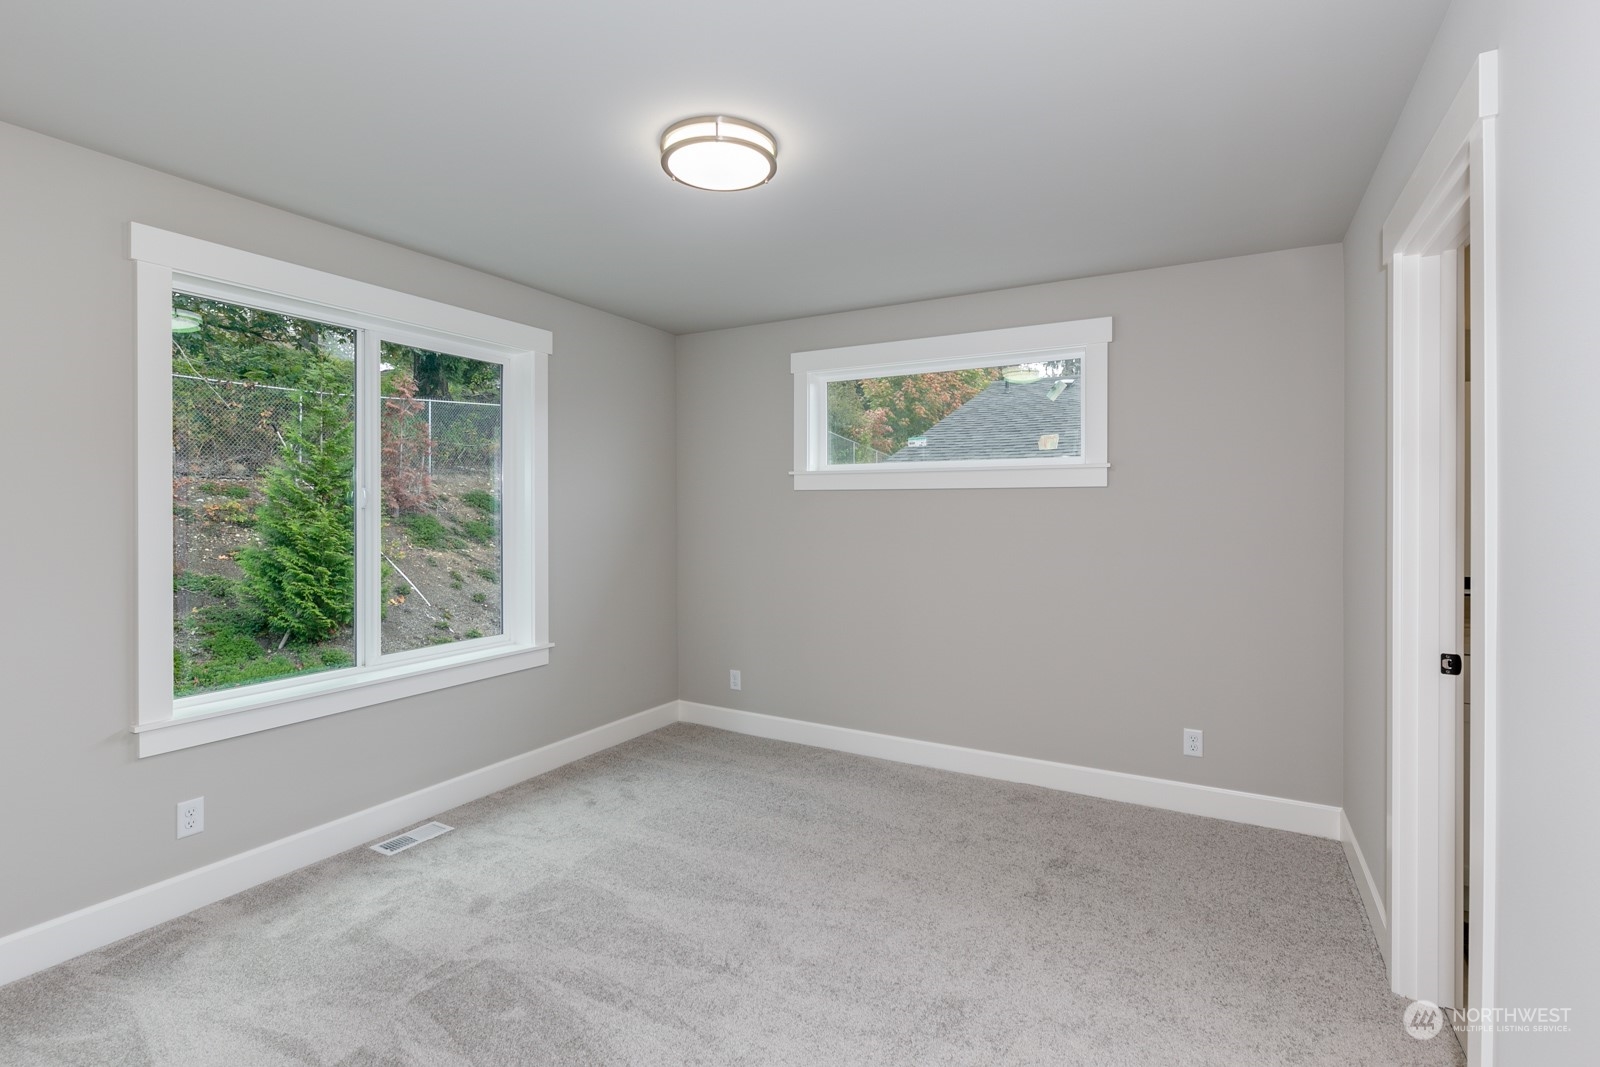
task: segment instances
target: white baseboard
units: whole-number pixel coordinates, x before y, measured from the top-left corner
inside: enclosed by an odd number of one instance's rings
[[[120,896],[0,938],[0,986],[134,934],[300,868],[404,828],[446,810],[480,798],[678,721],[678,701],[673,701],[576,735]]]
[[[680,700],[680,720],[751,735],[958,772],[1338,840],[1342,811],[1338,807],[949,745],[695,703]]]
[[[673,701],[120,896],[0,938],[0,986],[57,964],[446,811],[678,721],[879,758],[1323,837],[1343,841],[1381,945],[1387,952],[1388,922],[1368,869],[1341,810],[1331,806],[954,746],[682,701]]]
[[[1390,954],[1390,935],[1387,912],[1383,902],[1383,896],[1376,883],[1346,814],[1341,810],[1339,836],[1382,956],[1387,964]]]

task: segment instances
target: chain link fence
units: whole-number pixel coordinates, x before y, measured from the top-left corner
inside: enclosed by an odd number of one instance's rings
[[[432,445],[428,459],[429,474],[438,470],[482,473],[493,469],[500,450],[502,417],[501,405],[497,403],[432,399],[418,399],[426,406],[425,415]]]
[[[283,444],[282,427],[302,418],[298,391],[285,387],[176,374],[172,375],[174,474],[178,477],[223,478],[255,477],[273,462]],[[427,469],[430,476],[436,471],[482,472],[493,467],[500,451],[501,407],[499,403],[422,398],[383,398],[387,400],[403,400],[410,413],[402,416],[427,425]],[[384,418],[395,417],[386,408]]]
[[[828,463],[838,465],[882,462],[890,458],[889,454],[858,442],[829,430]]]

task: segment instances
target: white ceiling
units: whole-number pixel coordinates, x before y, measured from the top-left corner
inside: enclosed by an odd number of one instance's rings
[[[1340,240],[1447,3],[1443,0],[876,0],[510,3],[499,0],[281,0],[251,4],[193,0],[8,2],[0,15],[1,119],[680,332]],[[712,194],[672,184],[660,171],[656,138],[675,119],[717,110],[765,123],[780,140],[779,171],[772,185],[744,193]]]

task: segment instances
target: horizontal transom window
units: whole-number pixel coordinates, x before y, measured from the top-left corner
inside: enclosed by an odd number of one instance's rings
[[[1106,363],[1112,320],[1104,318],[795,353],[790,362],[795,381],[795,488],[800,489],[860,489],[1102,486],[1106,485]]]

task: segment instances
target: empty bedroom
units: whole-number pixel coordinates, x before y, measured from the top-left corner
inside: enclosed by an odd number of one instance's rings
[[[5,351],[5,634],[0,650],[0,1066],[1059,1067],[1350,1065],[1560,1067],[1600,1062],[1596,839],[1600,529],[1596,239],[1600,239],[1600,10],[1566,0],[1108,0],[768,4],[211,3],[0,5],[0,350]]]

